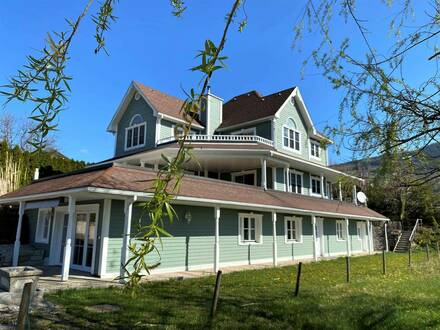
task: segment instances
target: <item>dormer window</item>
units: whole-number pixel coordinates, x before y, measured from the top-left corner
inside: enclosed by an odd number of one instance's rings
[[[315,158],[320,159],[320,154],[321,152],[320,147],[320,143],[316,141],[312,141],[311,139],[310,144],[310,155]]]
[[[131,118],[129,127],[126,128],[125,150],[128,150],[144,146],[145,145],[145,141],[146,123],[141,115],[137,114]]]
[[[297,126],[295,122],[292,118],[288,118],[286,125],[283,126],[283,146],[294,151],[300,151],[300,134],[298,130],[297,131]]]

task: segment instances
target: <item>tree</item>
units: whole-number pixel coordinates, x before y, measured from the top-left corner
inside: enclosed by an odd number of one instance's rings
[[[437,142],[440,129],[439,89],[440,85],[437,67],[440,53],[437,48],[436,42],[440,32],[440,3],[436,1],[413,2],[409,0],[396,1],[368,2],[368,6],[376,6],[372,14],[385,10],[389,11],[388,31],[376,31],[378,27],[368,23],[366,10],[360,10],[361,2],[354,0],[308,0],[301,16],[295,27],[295,46],[299,48],[301,39],[309,32],[313,34],[317,32],[322,36],[316,47],[307,57],[304,63],[306,69],[311,62],[336,90],[341,90],[344,95],[340,104],[340,125],[336,127],[327,127],[327,133],[332,135],[342,145],[346,146],[353,151],[355,156],[365,157],[380,154],[392,159],[392,153],[411,150],[422,152],[426,146],[433,142]],[[417,175],[411,184],[419,184],[437,179],[440,175],[440,169],[438,165],[425,168],[419,167]],[[406,70],[416,62],[428,67],[427,73],[420,71],[417,79]],[[388,35],[392,42],[381,46],[380,41]],[[346,31],[343,38],[336,37],[336,32]],[[348,27],[342,30],[339,24],[344,24]],[[356,30],[355,38],[348,36]]]

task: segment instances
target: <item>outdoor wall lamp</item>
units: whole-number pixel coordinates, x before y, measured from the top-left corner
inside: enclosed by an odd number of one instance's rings
[[[188,224],[190,224],[192,220],[192,215],[190,211],[191,210],[187,210],[184,217]]]

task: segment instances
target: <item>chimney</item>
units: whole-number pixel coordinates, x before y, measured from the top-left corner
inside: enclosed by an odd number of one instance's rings
[[[38,180],[39,178],[39,168],[35,168],[35,170],[33,180]]]
[[[216,129],[221,125],[222,121],[223,103],[223,99],[211,93],[211,86],[208,86],[208,92],[206,98],[206,104],[203,111],[201,113],[200,119],[202,124],[205,126],[205,135],[213,135]]]

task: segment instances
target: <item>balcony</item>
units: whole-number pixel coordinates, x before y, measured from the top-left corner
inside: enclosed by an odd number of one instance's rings
[[[192,134],[188,135],[186,140],[189,142],[227,142],[225,143],[234,142],[242,142],[261,143],[273,147],[273,141],[259,136],[253,135],[206,135]],[[162,144],[176,141],[182,137],[171,136],[166,138],[160,139],[157,144],[159,145]]]

